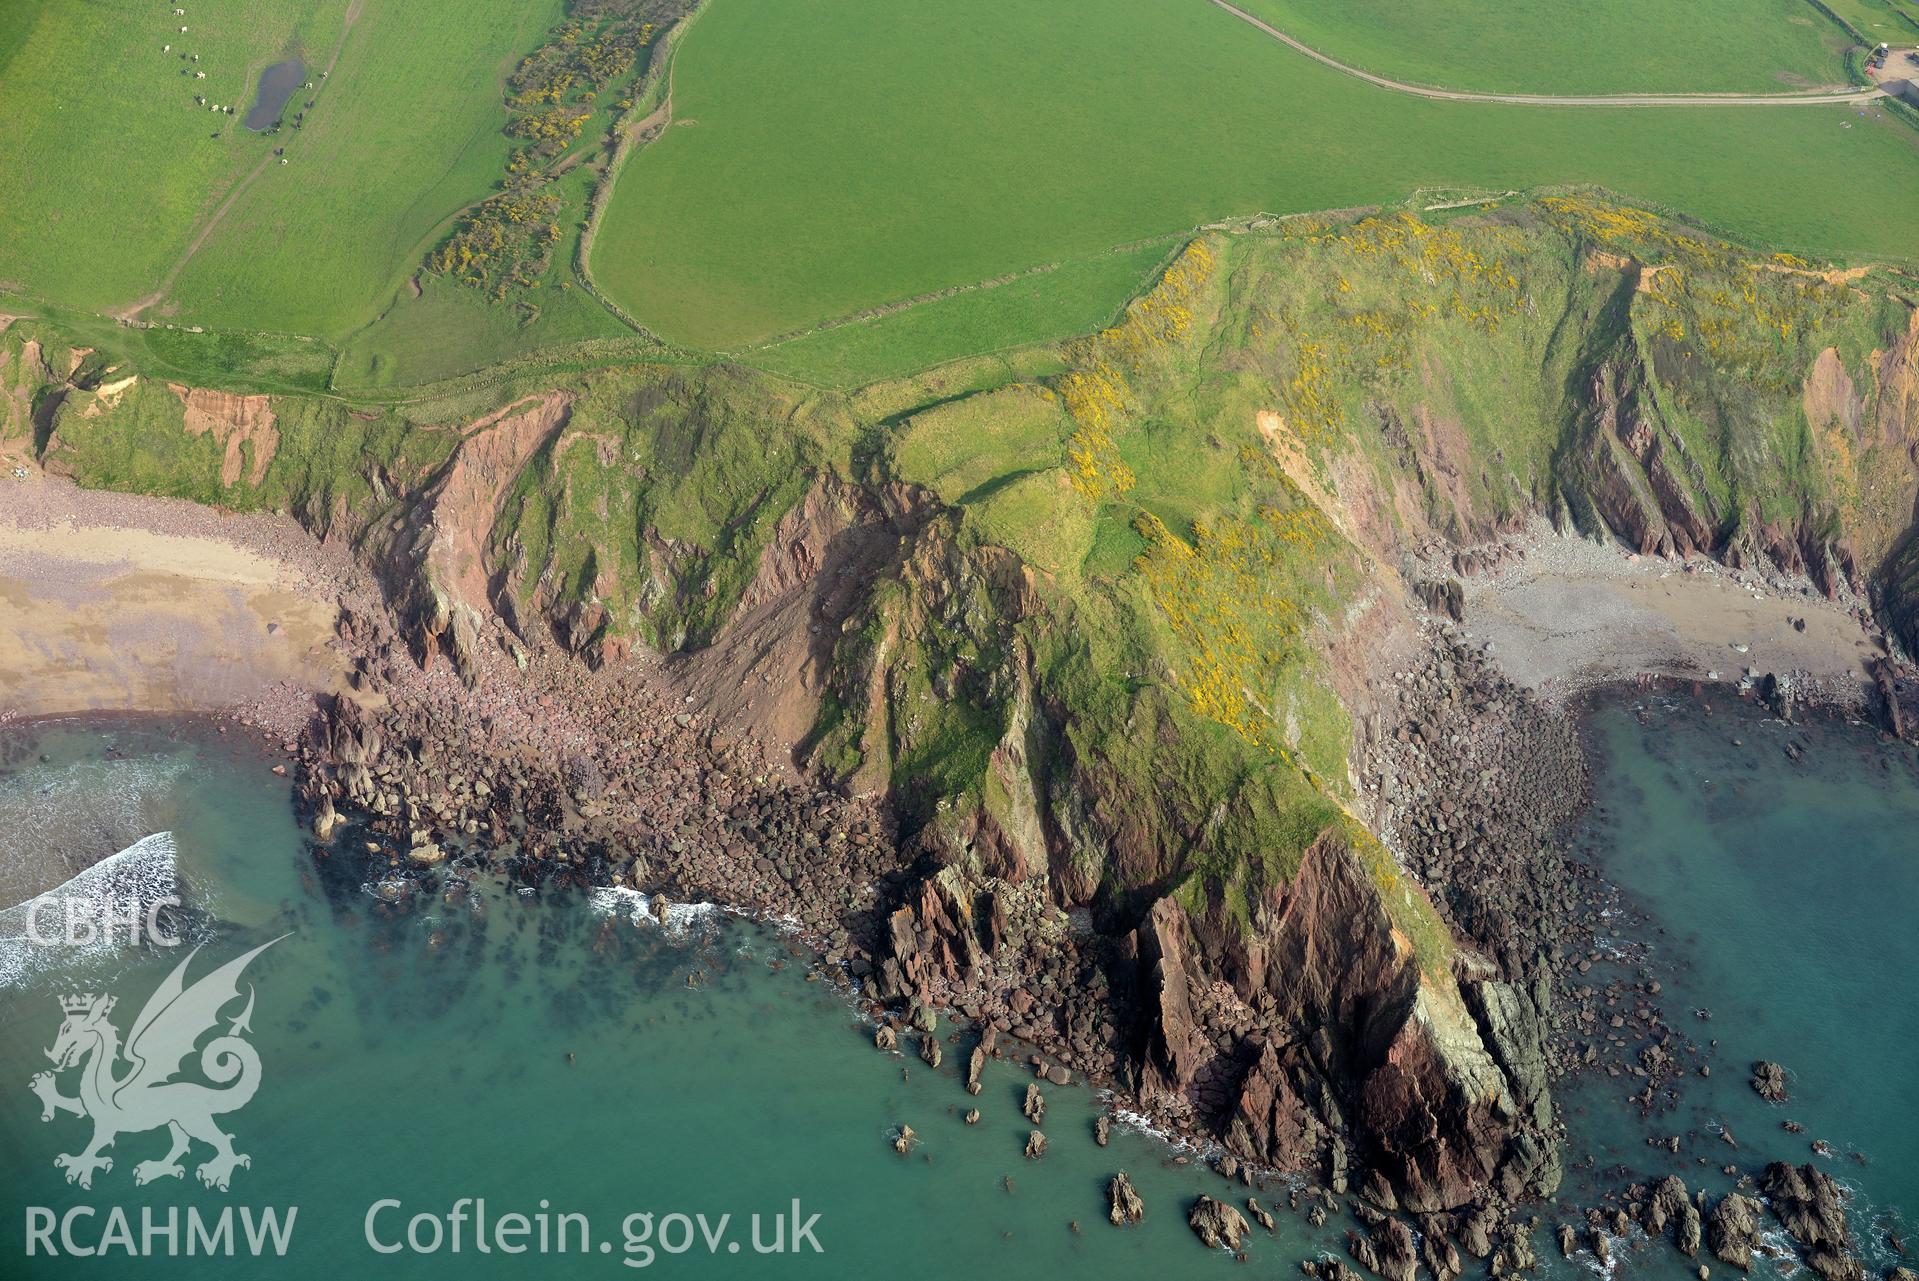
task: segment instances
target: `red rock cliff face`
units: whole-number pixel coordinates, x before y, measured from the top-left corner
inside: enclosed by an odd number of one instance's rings
[[[1214,1121],[1232,1153],[1245,1159],[1327,1179],[1338,1189],[1364,1169],[1373,1198],[1423,1213],[1463,1205],[1493,1189],[1512,1199],[1550,1191],[1558,1177],[1540,1046],[1545,1012],[1531,994],[1500,984],[1422,975],[1409,943],[1393,929],[1376,888],[1342,839],[1327,836],[1312,847],[1295,879],[1256,915],[1251,937],[1214,922],[1193,920],[1173,899],[1160,899],[1139,931],[1147,1035],[1140,1090],[1147,1102]]]
[[[1717,427],[1695,424],[1690,448],[1661,399],[1659,374],[1649,354],[1631,347],[1596,365],[1585,388],[1578,424],[1566,439],[1555,464],[1557,494],[1587,533],[1608,532],[1643,554],[1711,556],[1735,567],[1770,566],[1807,577],[1830,598],[1846,587],[1858,593],[1911,543],[1912,504],[1919,485],[1911,464],[1919,448],[1918,311],[1902,335],[1850,372],[1832,347],[1823,349],[1806,367],[1796,396],[1747,411],[1720,409],[1728,423]],[[1796,470],[1771,439],[1777,434],[1797,438],[1813,465]],[[1724,431],[1720,456],[1702,461],[1697,435]],[[1735,406],[1760,392],[1731,383],[1723,395]],[[1715,470],[1721,478],[1718,491],[1705,478]]]

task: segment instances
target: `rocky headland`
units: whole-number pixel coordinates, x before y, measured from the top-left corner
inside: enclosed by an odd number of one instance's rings
[[[1919,321],[1904,276],[1833,277],[1751,256],[1695,230],[1596,200],[1552,197],[1432,224],[1401,214],[1197,239],[1114,328],[1059,348],[1060,374],[995,382],[971,368],[837,396],[729,365],[640,367],[444,390],[406,406],[191,390],[146,379],[24,322],[0,334],[1,444],[79,483],[285,513],[360,567],[331,603],[337,680],[298,731],[251,707],[290,759],[319,875],[345,910],[417,914],[488,874],[534,889],[627,886],[662,902],[705,899],[789,925],[868,1008],[880,1047],[966,1067],[1012,1058],[1053,1087],[1088,1081],[1314,1222],[1347,1205],[1354,1262],[1389,1280],[1526,1271],[1564,1163],[1554,1085],[1578,1071],[1633,1077],[1648,1115],[1703,1051],[1664,1020],[1655,977],[1594,981],[1593,919],[1610,894],[1569,843],[1590,779],[1572,694],[1620,678],[1728,684],[1786,717],[1826,705],[1867,711],[1898,736],[1911,722],[1913,450],[1919,447]],[[1737,1192],[1709,1205],[1674,1181],[1632,1186],[1557,1229],[1562,1252],[1607,1252],[1633,1226],[1738,1266],[1757,1247],[1760,1204]],[[1838,1281],[1852,1258],[1830,1187],[1790,1170],[1750,1176],[1811,1267]],[[1603,626],[1569,638],[1553,619],[1619,591],[1669,644],[1640,655]],[[1708,585],[1774,603],[1774,664],[1723,608],[1694,609]],[[1191,1207],[1194,1231],[1233,1250],[1253,1226],[1229,1203]],[[1655,569],[1657,590],[1599,582],[1623,564]],[[1122,1175],[1110,1189],[1115,1224],[1140,1217]]]

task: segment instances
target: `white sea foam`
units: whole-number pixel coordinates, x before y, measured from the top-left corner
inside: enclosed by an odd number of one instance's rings
[[[1603,1262],[1595,1252],[1582,1251],[1578,1261],[1590,1271],[1601,1277],[1611,1278],[1618,1274],[1622,1264],[1628,1257],[1642,1249],[1649,1240],[1644,1230],[1635,1225],[1624,1234],[1600,1231],[1607,1243],[1607,1257]]]
[[[378,880],[363,882],[360,888],[363,893],[384,903],[393,903],[403,898],[411,888],[411,882],[401,878],[385,878]]]
[[[50,852],[120,848],[168,824],[164,803],[189,765],[185,754],[66,761],[49,765],[31,764],[0,781],[0,856],[11,864],[33,866]]]
[[[1197,1141],[1160,1127],[1143,1114],[1123,1108],[1115,1108],[1112,1114],[1115,1125],[1147,1135],[1177,1152],[1192,1154],[1202,1160],[1209,1160],[1223,1152],[1223,1148],[1215,1143]]]
[[[111,958],[137,945],[127,921],[130,916],[144,923],[157,903],[168,898],[185,903],[187,898],[178,873],[176,844],[170,831],[147,836],[86,869],[58,887],[0,911],[0,987],[18,987],[39,974]],[[69,919],[78,926],[69,932]]]
[[[594,911],[604,916],[625,919],[637,926],[659,926],[671,938],[680,939],[710,933],[723,913],[719,905],[707,902],[684,903],[669,900],[665,907],[663,920],[655,913],[652,896],[625,886],[606,886],[590,890],[589,901]]]
[[[1797,1263],[1799,1256],[1797,1242],[1784,1227],[1761,1221],[1757,1237],[1761,1249],[1755,1252],[1788,1266],[1779,1268],[1782,1274],[1787,1275],[1797,1270]]]

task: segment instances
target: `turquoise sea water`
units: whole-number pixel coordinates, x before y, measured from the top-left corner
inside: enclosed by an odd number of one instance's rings
[[[1919,763],[1910,747],[1886,743],[1865,727],[1816,717],[1788,726],[1723,693],[1703,699],[1647,697],[1610,699],[1588,723],[1604,760],[1588,834],[1598,865],[1648,921],[1620,931],[1648,942],[1647,968],[1665,987],[1658,999],[1675,1031],[1702,1044],[1717,1038],[1710,1079],[1689,1079],[1676,1111],[1643,1124],[1622,1102],[1641,1083],[1595,1077],[1560,1092],[1578,1141],[1593,1151],[1601,1170],[1621,1163],[1636,1172],[1675,1173],[1717,1195],[1733,1186],[1719,1169],[1729,1163],[1754,1172],[1770,1160],[1813,1161],[1854,1191],[1853,1222],[1871,1276],[1903,1261],[1885,1243],[1888,1229],[1919,1251]],[[1760,1058],[1778,1061],[1790,1071],[1789,1103],[1769,1105],[1749,1087],[1751,1064]],[[1661,1164],[1644,1145],[1652,1133],[1685,1135],[1681,1154]],[[1829,1143],[1833,1156],[1815,1155],[1813,1141]],[[1787,1119],[1805,1127],[1796,1135],[1781,1128]],[[1569,1191],[1593,1181],[1576,1176]]]
[[[1185,1208],[1202,1190],[1229,1196],[1229,1185],[1151,1136],[1118,1128],[1103,1151],[1091,1139],[1096,1102],[1085,1089],[1047,1089],[1047,1157],[1025,1161],[1024,1073],[995,1064],[977,1100],[960,1087],[961,1047],[948,1044],[944,1070],[874,1050],[854,1011],[824,983],[810,982],[775,930],[714,915],[689,923],[683,938],[606,913],[579,894],[526,898],[485,885],[467,902],[382,921],[370,893],[333,884],[304,857],[286,782],[250,751],[206,733],[95,725],[41,731],[29,764],[0,783],[14,795],[96,768],[110,746],[171,780],[179,874],[218,919],[193,974],[285,933],[247,972],[258,997],[251,1025],[264,1076],[255,1099],[223,1122],[252,1161],[222,1194],[187,1177],[134,1187],[131,1166],[165,1151],[162,1131],[122,1136],[90,1192],[68,1185],[51,1160],[83,1143],[89,1126],[66,1113],[45,1124],[27,1084],[62,1022],[57,997],[91,982],[121,999],[113,1019],[123,1031],[177,956],[131,954],[39,977],[0,996],[0,1277],[256,1277],[615,1277],[637,1271],[713,1276],[841,1277],[911,1265],[927,1276],[1223,1275],[1238,1265],[1201,1247],[1184,1224]],[[133,1263],[27,1255],[27,1207],[96,1207],[79,1244],[97,1244],[110,1206],[125,1207],[137,1234],[141,1207],[194,1207],[210,1218],[224,1206],[299,1207],[285,1258],[145,1258]],[[589,1249],[538,1257],[475,1253],[469,1216],[461,1254],[376,1254],[364,1236],[368,1208],[392,1198],[373,1225],[382,1246],[402,1241],[414,1213],[445,1215],[462,1198],[485,1199],[487,1216],[535,1215],[586,1214]],[[1146,1223],[1123,1232],[1105,1222],[1104,1184],[1124,1167],[1148,1205]],[[1283,1215],[1281,1240],[1259,1235],[1252,1255],[1266,1264],[1315,1252],[1301,1219]],[[794,1199],[823,1251],[758,1255],[752,1243],[772,1244],[776,1217],[792,1244]],[[684,1239],[666,1215],[731,1217],[711,1254],[696,1218],[692,1250],[667,1253]],[[657,1234],[628,1250],[623,1221],[649,1211]],[[911,1157],[896,1156],[888,1140],[902,1122],[922,1136]]]
[[[1087,1090],[1048,1088],[1046,1159],[1025,1161],[1024,1072],[994,1064],[978,1100],[961,1090],[962,1044],[948,1043],[944,1070],[873,1050],[856,1014],[764,925],[693,913],[671,931],[629,920],[634,904],[573,894],[523,897],[492,885],[388,919],[371,893],[312,863],[292,818],[288,785],[251,748],[193,725],[95,721],[40,727],[28,758],[0,775],[0,814],[126,812],[129,788],[140,788],[137,822],[166,825],[201,947],[193,977],[275,937],[245,975],[255,997],[250,1036],[263,1064],[257,1096],[221,1122],[251,1159],[224,1193],[193,1181],[207,1148],[189,1154],[186,1177],[134,1186],[133,1165],[164,1153],[164,1131],[123,1135],[89,1191],[66,1183],[52,1158],[81,1148],[90,1126],[69,1114],[44,1123],[28,1083],[61,1025],[60,996],[83,989],[114,993],[122,1033],[185,949],[73,955],[0,991],[0,1277],[612,1277],[637,1272],[744,1277],[837,1277],[904,1268],[927,1277],[1241,1276],[1239,1264],[1198,1244],[1183,1219],[1195,1195],[1245,1195],[1153,1136],[1119,1127],[1105,1150],[1090,1137],[1097,1103]],[[1650,731],[1615,709],[1594,723],[1613,760],[1602,780],[1601,856],[1662,915],[1655,961],[1674,970],[1669,1001],[1712,1005],[1726,1069],[1686,1097],[1702,1125],[1724,1119],[1752,1149],[1777,1135],[1735,1066],[1767,1054],[1796,1071],[1792,1112],[1809,1131],[1772,1154],[1803,1158],[1804,1139],[1866,1149],[1873,1164],[1834,1163],[1876,1211],[1919,1204],[1919,1144],[1905,1097],[1912,1089],[1915,863],[1907,840],[1919,792],[1903,756],[1889,775],[1869,737],[1843,736],[1794,768],[1774,749],[1718,750],[1719,722],[1692,731],[1683,712]],[[184,1257],[169,1257],[162,1237],[147,1258],[77,1258],[26,1251],[34,1223],[72,1223],[74,1245],[100,1246],[118,1206],[138,1245],[142,1215],[233,1212],[298,1209],[284,1257]],[[1611,1160],[1658,1172],[1610,1082],[1570,1092],[1576,1140]],[[1297,1276],[1297,1260],[1341,1246],[1343,1223],[1313,1233],[1278,1192],[1280,1234],[1249,1239],[1252,1274]],[[527,1254],[477,1253],[470,1207],[455,1255],[447,1215],[464,1198],[483,1199],[488,1222],[525,1214]],[[1147,1202],[1146,1223],[1123,1231],[1106,1224],[1103,1186],[1122,1167]],[[379,1245],[403,1243],[412,1215],[438,1217],[438,1251],[379,1253],[366,1239],[369,1209]],[[762,1254],[778,1217],[790,1246],[795,1199],[813,1228],[796,1253]],[[1649,1275],[1675,1272],[1677,1256],[1647,1250],[1625,1266]],[[907,1159],[888,1145],[902,1121],[922,1137]],[[536,1253],[544,1213],[550,1252]]]

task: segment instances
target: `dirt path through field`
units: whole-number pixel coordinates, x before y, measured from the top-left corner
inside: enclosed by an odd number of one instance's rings
[[[1209,0],[1212,4],[1317,62],[1381,88],[1434,100],[1554,106],[1620,107],[1693,106],[1707,105],[1765,106],[1861,103],[1887,96],[1884,88],[1811,91],[1770,95],[1732,94],[1684,94],[1567,96],[1528,94],[1500,94],[1442,89],[1408,83],[1373,74],[1334,59],[1225,0]]]

